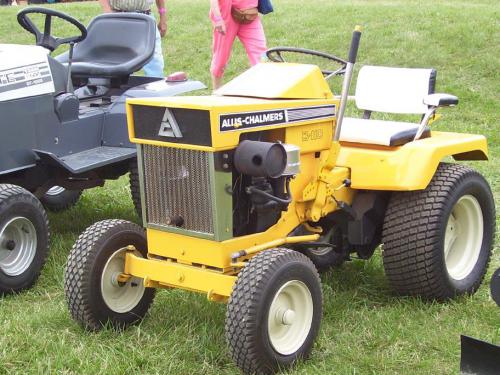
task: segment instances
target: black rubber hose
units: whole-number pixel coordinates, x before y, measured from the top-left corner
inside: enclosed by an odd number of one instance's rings
[[[284,199],[280,198],[261,190],[254,187],[255,186],[251,186],[247,189],[250,193],[254,193],[260,195],[269,199],[283,205],[287,205],[291,203],[292,199],[291,200],[290,189],[290,178],[287,178],[286,183],[286,194],[287,194],[289,198],[288,199]]]

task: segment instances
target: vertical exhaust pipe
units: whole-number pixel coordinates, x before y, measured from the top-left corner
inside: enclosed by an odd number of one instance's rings
[[[349,53],[343,82],[341,95],[340,102],[340,107],[337,114],[335,134],[334,135],[334,141],[338,141],[340,137],[342,123],[347,102],[349,90],[352,78],[354,66],[356,61],[361,35],[361,28],[358,24],[353,32]]]

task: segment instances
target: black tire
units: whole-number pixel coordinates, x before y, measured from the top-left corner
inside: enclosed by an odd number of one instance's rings
[[[497,268],[495,272],[493,274],[490,281],[490,293],[492,298],[499,307],[500,307],[500,268]]]
[[[134,206],[136,213],[142,221],[142,208],[140,188],[140,184],[138,167],[136,158],[134,160],[130,162],[130,167],[129,182],[130,186],[131,196]]]
[[[118,311],[113,309],[106,303],[101,286],[101,280],[109,260],[120,250],[132,244],[144,258],[147,254],[147,244],[144,229],[135,224],[122,220],[105,220],[96,223],[85,230],[78,238],[69,255],[64,276],[64,286],[68,307],[72,317],[88,330],[98,330],[108,323],[114,328],[122,329],[143,319],[149,308],[154,298],[155,290],[151,288],[144,288],[144,292],[138,296],[138,302],[125,311]],[[142,288],[142,280],[133,278],[121,284],[116,288]]]
[[[82,193],[82,190],[70,190],[57,186],[55,186],[51,189],[55,189],[53,193],[50,190],[41,197],[40,200],[45,208],[53,212],[57,212],[65,210],[75,205],[79,199]]]
[[[301,250],[301,252],[309,258],[320,272],[325,272],[333,267],[337,267],[343,264],[346,259],[346,255],[343,250],[343,243],[342,232],[340,228],[332,227],[323,235],[319,238],[318,242],[325,242],[334,246],[332,247],[312,247]]]
[[[31,287],[37,280],[48,255],[50,234],[47,216],[43,207],[37,198],[28,191],[16,185],[0,184],[0,295],[20,292]],[[18,253],[8,253],[18,251]]]
[[[228,303],[225,324],[225,334],[231,356],[241,370],[248,374],[268,374],[273,373],[280,369],[290,367],[298,360],[307,358],[312,348],[315,339],[318,333],[322,315],[322,298],[321,281],[314,265],[306,256],[298,252],[287,249],[273,249],[261,253],[253,257],[239,274]],[[292,348],[293,352],[286,354],[279,353],[273,345],[268,329],[268,321],[271,305],[277,293],[290,282],[300,284],[309,291],[312,302],[307,306],[312,306],[312,318],[310,327],[305,329],[302,338],[295,343],[299,348]],[[292,322],[289,327],[294,327]]]
[[[495,230],[495,212],[493,196],[486,180],[476,171],[461,165],[441,163],[428,187],[420,191],[393,193],[388,206],[383,226],[383,263],[390,285],[399,293],[405,295],[417,295],[427,299],[445,300],[461,295],[474,293],[478,288],[485,274],[490,258]],[[456,243],[452,241],[445,244],[446,231],[453,231],[453,227],[450,223],[454,222],[457,208],[462,204],[458,201],[463,202],[476,202],[478,223],[482,215],[483,228],[482,237],[476,240],[477,246],[467,247],[474,250],[476,255],[468,259],[461,257],[454,259],[466,259],[462,263],[463,275],[450,265],[445,255],[445,250],[449,250]],[[462,237],[455,237],[457,244],[468,243],[464,238],[471,242],[469,233],[477,233],[465,229],[472,226],[462,226]],[[469,250],[462,254],[473,254]],[[450,219],[451,212],[455,215]]]

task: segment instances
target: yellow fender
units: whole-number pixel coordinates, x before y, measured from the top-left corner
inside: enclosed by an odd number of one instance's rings
[[[352,189],[383,190],[406,191],[425,189],[430,182],[440,162],[447,156],[453,156],[455,160],[488,160],[487,142],[485,136],[458,133],[442,132],[433,131],[431,137],[411,142],[399,147],[388,147],[362,144],[342,143],[337,162],[337,166],[348,167],[351,171]]]

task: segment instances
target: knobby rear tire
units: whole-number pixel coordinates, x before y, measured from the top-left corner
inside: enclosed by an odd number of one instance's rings
[[[486,272],[491,254],[495,230],[495,212],[493,196],[486,180],[477,172],[463,165],[441,163],[428,187],[424,190],[408,192],[396,192],[392,194],[385,216],[383,228],[383,261],[386,274],[390,285],[400,294],[418,296],[428,299],[446,300],[461,295],[474,293],[478,288]],[[482,220],[475,220],[479,231],[482,222],[482,240],[475,241],[480,245],[468,249],[473,252],[467,257],[466,246],[461,251],[465,257],[462,266],[462,275],[450,266],[450,259],[445,257],[445,250],[450,251],[449,241],[445,243],[445,236],[454,230],[452,223],[459,220],[469,224],[460,231],[456,244],[460,245],[464,241],[473,241],[475,238],[467,238],[467,234],[474,236],[474,232],[465,228],[475,224],[462,213],[467,211],[460,206],[462,202],[468,203],[478,215],[482,215]]]
[[[78,201],[82,193],[82,190],[70,190],[60,187],[56,186],[52,188],[56,192],[52,194],[50,190],[40,198],[40,200],[44,206],[44,207],[53,212],[57,212],[65,210],[75,205]]]

